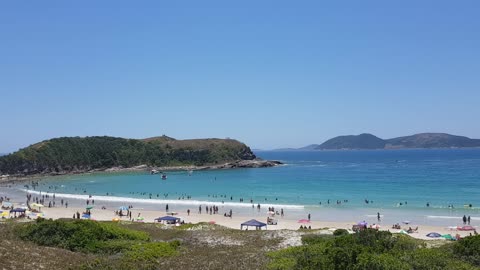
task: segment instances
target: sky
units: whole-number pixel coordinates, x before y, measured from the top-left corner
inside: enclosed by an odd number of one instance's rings
[[[422,132],[443,132],[480,138],[480,88],[480,2],[475,0],[453,1],[431,0],[379,1],[257,1],[48,1],[1,1],[0,6],[0,153],[10,152],[52,137],[105,135],[130,138],[145,138],[164,134],[179,139],[212,137],[237,139],[254,148],[266,149],[303,146],[324,141],[337,135],[372,133],[383,139]]]

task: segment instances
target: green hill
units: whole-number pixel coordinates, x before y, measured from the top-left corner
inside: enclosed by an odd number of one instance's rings
[[[385,146],[385,141],[371,134],[365,134],[356,135],[340,136],[328,140],[317,147],[316,149],[322,150],[345,149],[383,149]]]
[[[421,133],[415,135],[400,137],[384,140],[371,134],[350,135],[346,136],[339,136],[328,140],[314,149],[317,150],[327,150],[350,149],[394,149],[417,148],[457,148],[480,147],[480,139],[471,139],[467,137],[453,135],[442,133]]]
[[[102,136],[92,137],[64,137],[43,141],[8,155],[0,157],[0,174],[22,174],[27,175],[34,174],[80,172],[96,169],[103,169],[120,166],[125,167],[131,167],[145,164],[151,166],[207,165],[242,160],[253,160],[255,156],[248,146],[235,140],[229,139],[206,139],[178,140],[165,136],[145,139],[141,140]]]
[[[453,148],[476,147],[480,147],[480,139],[471,139],[467,137],[461,136],[452,135],[443,133],[422,133],[410,136],[400,137],[387,140],[386,148]]]

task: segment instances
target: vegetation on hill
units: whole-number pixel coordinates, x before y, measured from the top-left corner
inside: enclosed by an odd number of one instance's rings
[[[415,135],[395,138],[386,140],[387,145],[385,146],[388,148],[449,148],[456,147],[454,148],[473,147],[480,147],[480,139],[471,139],[467,137],[461,136],[457,136],[448,134],[440,133],[422,133]]]
[[[480,240],[479,236],[468,237],[455,243],[446,244],[440,247],[427,248],[424,241],[414,239],[404,235],[393,235],[389,232],[368,229],[352,235],[340,233],[336,237],[314,236],[304,237],[302,246],[272,252],[268,255],[272,258],[267,269],[276,270],[301,269],[330,269],[341,270],[345,269],[366,270],[422,270],[439,269],[460,270],[479,269]]]
[[[350,135],[346,136],[339,136],[328,140],[314,149],[319,150],[350,149],[391,149],[414,148],[455,148],[476,147],[480,147],[480,139],[471,139],[467,137],[453,135],[442,133],[422,133],[409,136],[401,137],[384,140],[371,134]]]
[[[251,160],[255,158],[249,147],[244,144],[232,139],[213,139],[177,140],[165,136],[140,140],[101,136],[103,137],[65,137],[48,140],[35,144],[11,154],[0,157],[0,172],[4,174],[27,174],[84,171],[95,169],[102,169],[119,166],[126,167],[131,167],[145,164],[153,166],[202,165],[242,160]]]
[[[2,266],[7,269],[113,269],[117,270],[130,269],[286,269],[385,270],[428,270],[432,269],[467,270],[480,269],[480,236],[470,236],[454,242],[446,241],[425,241],[412,238],[406,235],[392,234],[385,231],[367,230],[351,235],[345,230],[337,230],[331,235],[321,235],[315,230],[303,233],[299,231],[259,231],[255,230],[243,231],[230,229],[210,224],[191,224],[170,228],[159,224],[122,222],[118,223],[83,220],[45,220],[41,219],[35,222],[22,223],[12,222],[0,222],[0,249],[4,257],[10,259],[2,261]],[[292,239],[303,235],[301,246],[288,247]],[[28,254],[18,258],[18,254]]]
[[[317,149],[327,150],[334,149],[381,149],[385,147],[385,141],[371,134],[362,134],[358,135],[339,136],[328,140],[317,147]]]
[[[87,220],[76,220],[72,221],[58,220],[48,220],[40,219],[33,223],[25,224],[20,226],[15,229],[16,234],[23,240],[30,241],[42,246],[57,247],[80,252],[97,254],[101,254],[109,256],[121,254],[114,262],[108,262],[108,260],[99,260],[87,263],[82,267],[93,269],[155,269],[160,258],[170,257],[178,255],[179,241],[163,242],[154,242],[150,241],[150,237],[147,233],[121,227],[117,223],[98,222]]]

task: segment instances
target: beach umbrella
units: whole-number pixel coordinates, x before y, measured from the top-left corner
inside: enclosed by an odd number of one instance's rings
[[[114,222],[118,222],[120,220],[117,218],[113,218],[112,221]]]
[[[464,226],[460,228],[459,229],[459,230],[466,231],[470,231],[475,230],[475,228],[471,226]]]
[[[83,214],[81,217],[86,219],[90,219],[91,216],[87,214]]]
[[[34,207],[40,207],[38,208],[43,207],[44,207],[44,205],[36,203],[32,203],[31,206]]]
[[[441,237],[446,239],[447,240],[455,240],[455,238],[450,234],[444,234],[446,235],[442,235]]]
[[[299,223],[310,223],[310,220],[306,219],[302,219],[297,222]]]
[[[367,222],[363,221],[359,222],[358,221],[357,225],[362,226],[366,226],[369,224]]]
[[[401,223],[403,223],[408,225],[408,224],[412,222],[410,221],[406,220]]]
[[[9,213],[10,212],[4,211],[1,213],[0,212],[0,217],[8,217]]]
[[[142,217],[137,217],[136,220],[138,222],[144,222],[144,218]]]
[[[95,207],[93,206],[87,206],[86,209],[89,210],[93,209]]]
[[[209,224],[215,224],[216,222],[212,220],[213,221],[209,221]]]
[[[402,234],[407,234],[408,236],[408,232],[404,230],[400,230],[399,233]]]
[[[130,209],[126,206],[121,206],[120,205],[119,210],[126,211]]]
[[[442,236],[442,235],[436,232],[432,232],[428,234],[425,236],[432,238],[437,238]]]

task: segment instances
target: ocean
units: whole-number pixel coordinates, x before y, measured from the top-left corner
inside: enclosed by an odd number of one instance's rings
[[[480,223],[480,149],[431,149],[427,150],[414,149],[410,150],[334,151],[260,151],[255,154],[264,159],[281,160],[285,165],[269,168],[195,171],[191,174],[187,171],[167,172],[168,180],[162,180],[160,175],[151,175],[147,172],[113,173],[100,173],[48,178],[35,191],[56,193],[57,197],[84,200],[91,194],[97,201],[112,205],[135,204],[147,208],[162,209],[167,202],[171,209],[195,208],[199,205],[220,205],[225,209],[234,209],[234,212],[254,216],[265,215],[254,210],[251,205],[273,206],[277,210],[282,208],[295,218],[305,217],[310,212],[313,220],[343,221],[376,220],[377,213],[381,214],[384,222],[396,223],[408,220],[412,223],[451,226],[460,224],[462,215],[472,216],[472,223]],[[22,185],[15,189],[26,189]]]

